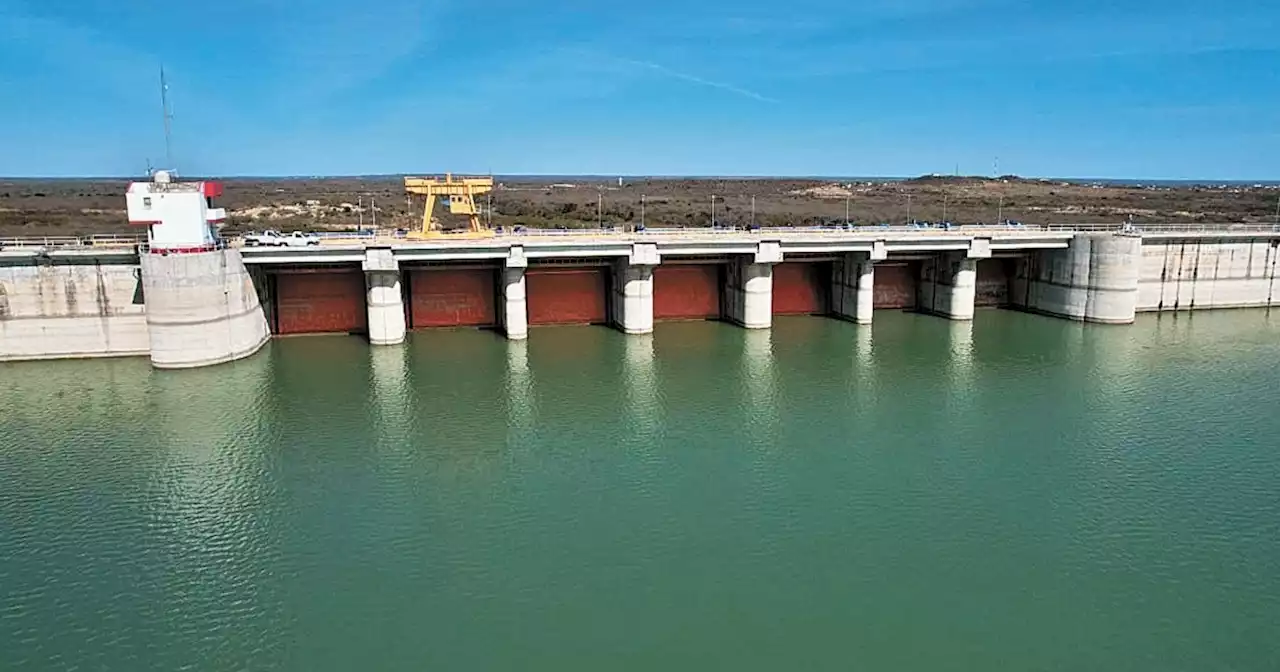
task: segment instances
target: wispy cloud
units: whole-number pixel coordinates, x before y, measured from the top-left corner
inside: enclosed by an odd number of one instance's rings
[[[618,61],[656,72],[668,77],[732,93],[766,103],[778,103],[778,100],[732,84],[708,79],[691,74],[674,70],[656,63],[624,58],[617,58]]]

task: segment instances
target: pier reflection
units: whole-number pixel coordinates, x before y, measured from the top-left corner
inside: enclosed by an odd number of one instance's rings
[[[947,330],[946,405],[953,417],[963,420],[966,424],[972,422],[971,412],[975,409],[980,394],[976,382],[976,366],[974,342],[974,321],[970,320],[956,321],[948,321]]]
[[[661,400],[655,360],[654,339],[652,335],[628,336],[624,341],[624,369],[626,413],[632,424],[633,435],[645,440],[655,438],[661,433]]]
[[[402,345],[389,346],[374,346],[369,348],[370,378],[370,394],[373,407],[372,412],[377,427],[376,440],[383,451],[402,452],[412,447],[413,410],[416,406],[413,396],[413,390],[408,361],[409,349]]]
[[[505,377],[507,432],[507,446],[514,446],[531,443],[528,440],[534,431],[536,420],[536,401],[534,379],[529,362],[529,340],[517,340],[506,343],[506,368]]]
[[[267,412],[272,394],[273,359],[265,352],[253,357],[210,369],[159,372],[152,378],[153,390],[149,404],[158,449],[155,459],[145,463],[148,494],[143,498],[150,531],[171,557],[201,560],[178,563],[169,569],[168,581],[184,587],[183,601],[213,605],[234,603],[242,618],[266,618],[279,609],[279,596],[261,582],[260,570],[281,556],[275,537],[257,532],[263,520],[278,515],[282,506],[277,472],[279,455],[273,450],[276,438]]]
[[[770,329],[760,330],[743,330],[742,375],[743,379],[746,425],[753,444],[772,447],[777,441],[779,413],[778,405],[779,385],[773,350],[773,335]]]

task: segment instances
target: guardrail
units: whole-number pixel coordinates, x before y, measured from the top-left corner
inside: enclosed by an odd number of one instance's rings
[[[92,235],[90,236],[79,236],[19,237],[0,238],[0,248],[57,248],[61,247],[90,248],[94,247],[103,248],[117,247],[121,248],[136,247],[146,242],[146,238],[139,236],[107,235]]]
[[[919,224],[915,225],[851,225],[740,228],[728,227],[649,227],[635,232],[621,226],[583,229],[508,229],[494,232],[496,237],[573,237],[617,235],[627,233],[639,236],[718,235],[740,235],[744,233],[786,234],[791,233],[827,234],[889,232],[896,233],[919,232],[944,232],[965,233],[999,231],[1102,232],[1165,233],[1280,233],[1280,224],[1252,223],[1091,223],[1066,224],[1051,223],[1047,224],[971,224],[944,226]],[[147,241],[142,235],[109,235],[81,236],[11,237],[0,238],[0,249],[45,248],[144,248]],[[406,234],[365,230],[345,232],[315,232],[316,236],[323,240],[369,241],[383,239],[404,239]],[[240,242],[239,235],[228,239],[233,246]]]

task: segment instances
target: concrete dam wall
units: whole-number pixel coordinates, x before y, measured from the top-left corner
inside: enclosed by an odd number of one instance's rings
[[[87,260],[73,264],[8,265],[0,263],[0,361],[35,359],[128,356],[146,355],[150,350],[145,302],[140,270],[137,264],[113,264]]]
[[[1167,311],[1280,305],[1280,286],[1277,282],[1277,240],[1234,240],[1173,239],[1144,241],[1140,263],[1137,311]]]

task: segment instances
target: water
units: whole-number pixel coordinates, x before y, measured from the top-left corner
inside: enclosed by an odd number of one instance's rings
[[[873,330],[819,318],[780,319],[771,333],[709,323],[660,325],[654,338],[626,337],[602,328],[537,329],[524,345],[479,332],[417,333],[405,348],[373,349],[354,337],[279,340],[251,361],[190,373],[157,373],[141,360],[0,364],[0,670],[698,669],[1143,670],[1275,670],[1280,659],[1280,314],[1246,311],[1141,318],[1130,328],[1093,327],[992,310],[969,325],[909,314],[879,313]]]

